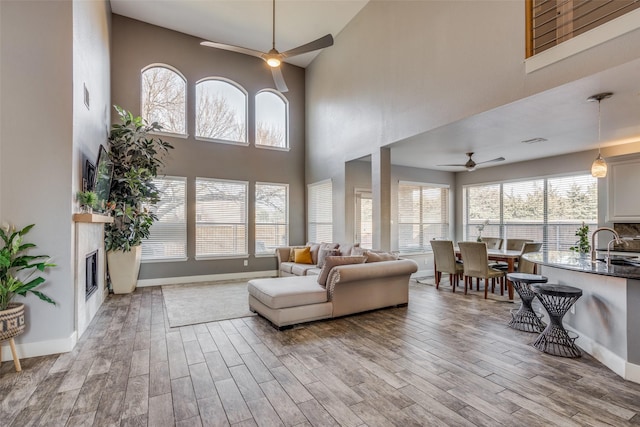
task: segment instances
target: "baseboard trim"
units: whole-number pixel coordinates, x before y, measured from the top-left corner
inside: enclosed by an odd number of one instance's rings
[[[77,343],[77,331],[74,331],[69,337],[55,340],[34,342],[30,343],[20,343],[16,342],[16,349],[19,359],[71,352]],[[13,359],[8,341],[4,341],[1,350],[1,361],[9,361]]]
[[[215,274],[206,275],[187,276],[137,280],[137,287],[160,286],[164,285],[194,283],[212,281],[235,280],[239,280],[268,277],[276,277],[279,273],[275,270],[270,270],[266,271],[243,272],[237,273]]]

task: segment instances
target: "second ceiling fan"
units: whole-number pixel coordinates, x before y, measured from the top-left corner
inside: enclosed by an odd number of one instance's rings
[[[465,154],[469,157],[466,163],[462,164],[443,164],[437,166],[445,166],[466,167],[467,171],[471,171],[475,170],[476,166],[482,164],[493,162],[505,161],[505,157],[500,157],[493,159],[481,162],[475,162],[472,158],[474,152],[469,152]]]
[[[267,52],[263,52],[252,49],[227,44],[208,41],[204,41],[200,43],[202,45],[226,50],[244,54],[260,58],[267,62],[271,69],[276,88],[281,92],[287,92],[288,88],[285,82],[280,68],[281,64],[284,59],[321,49],[332,46],[334,42],[332,35],[328,34],[315,40],[284,52],[279,52],[275,46],[275,0],[273,0],[272,15],[272,49]]]

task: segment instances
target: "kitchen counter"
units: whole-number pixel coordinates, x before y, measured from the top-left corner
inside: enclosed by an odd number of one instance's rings
[[[640,280],[640,266],[616,265],[607,265],[604,261],[591,262],[590,254],[581,256],[575,252],[565,251],[550,251],[546,252],[541,252],[525,254],[522,256],[530,261],[541,265],[582,272],[601,275]],[[599,254],[599,256],[604,256],[604,254]]]
[[[539,265],[539,273],[549,278],[547,283],[567,285],[579,288],[583,293],[563,319],[564,326],[578,335],[576,343],[583,351],[589,354],[622,377],[633,382],[640,383],[640,308],[640,267],[625,265],[608,265],[604,262],[591,263],[590,254],[581,256],[573,252],[565,251],[550,251],[523,255],[523,257]],[[547,313],[540,306],[540,313],[548,319]]]

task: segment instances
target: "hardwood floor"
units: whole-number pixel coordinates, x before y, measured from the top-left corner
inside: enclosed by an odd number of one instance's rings
[[[110,296],[72,353],[22,360],[23,373],[14,373],[12,361],[3,363],[0,369],[0,426],[36,426],[257,426],[473,426],[531,426],[640,425],[640,385],[627,382],[587,355],[579,359],[564,359],[542,354],[529,345],[536,335],[512,330],[506,326],[513,304],[450,293],[450,289],[412,283],[409,306],[309,324],[280,333],[259,316],[176,328],[169,328],[160,287],[137,289],[133,295]]]

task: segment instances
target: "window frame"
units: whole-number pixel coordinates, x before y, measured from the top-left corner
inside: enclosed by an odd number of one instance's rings
[[[140,72],[140,103],[141,117],[149,122],[148,118],[143,116],[143,101],[144,97],[143,88],[143,74],[153,68],[164,68],[174,73],[182,79],[184,83],[184,109],[183,113],[184,121],[184,133],[173,132],[162,130],[149,132],[150,134],[157,135],[167,136],[185,139],[189,137],[188,130],[188,119],[187,115],[188,95],[188,81],[184,75],[176,68],[168,64],[162,63],[152,63],[142,68]]]
[[[254,122],[255,124],[254,129],[254,144],[256,148],[288,152],[291,150],[290,141],[290,135],[289,130],[290,126],[289,111],[289,101],[282,93],[274,89],[266,88],[257,92],[254,97]],[[284,124],[285,130],[284,128],[285,146],[283,147],[279,147],[261,144],[257,143],[258,120],[257,97],[263,93],[270,93],[276,96],[283,102],[285,110]]]
[[[220,178],[199,177],[195,177],[195,221],[194,219],[195,231],[194,241],[195,249],[195,260],[202,260],[229,259],[243,259],[249,257],[249,220],[248,216],[249,204],[249,181],[224,179]],[[245,189],[244,211],[245,243],[245,249],[244,253],[240,253],[223,255],[198,255],[198,226],[203,222],[198,220],[198,196],[197,189],[199,180],[240,184],[244,185]],[[240,224],[240,222],[236,223],[229,223],[232,224]]]
[[[194,89],[194,96],[195,100],[194,105],[194,136],[195,140],[207,142],[211,142],[239,146],[250,146],[249,137],[249,100],[248,91],[240,84],[230,79],[217,76],[205,77],[195,82]],[[245,126],[244,135],[245,141],[237,141],[201,136],[197,134],[198,97],[197,95],[198,85],[208,81],[216,81],[223,82],[232,86],[239,90],[244,96],[244,112]]]
[[[289,246],[290,229],[289,208],[290,208],[289,201],[290,201],[289,194],[289,183],[279,183],[256,181],[254,187],[254,221],[253,225],[256,232],[254,232],[254,257],[275,257],[276,255],[275,250],[271,252],[257,252],[257,225],[273,225],[277,226],[282,225],[286,227],[286,242],[280,246]],[[285,188],[285,214],[284,212],[285,223],[282,224],[278,223],[259,223],[257,217],[257,190],[260,185],[267,186],[277,186]]]

